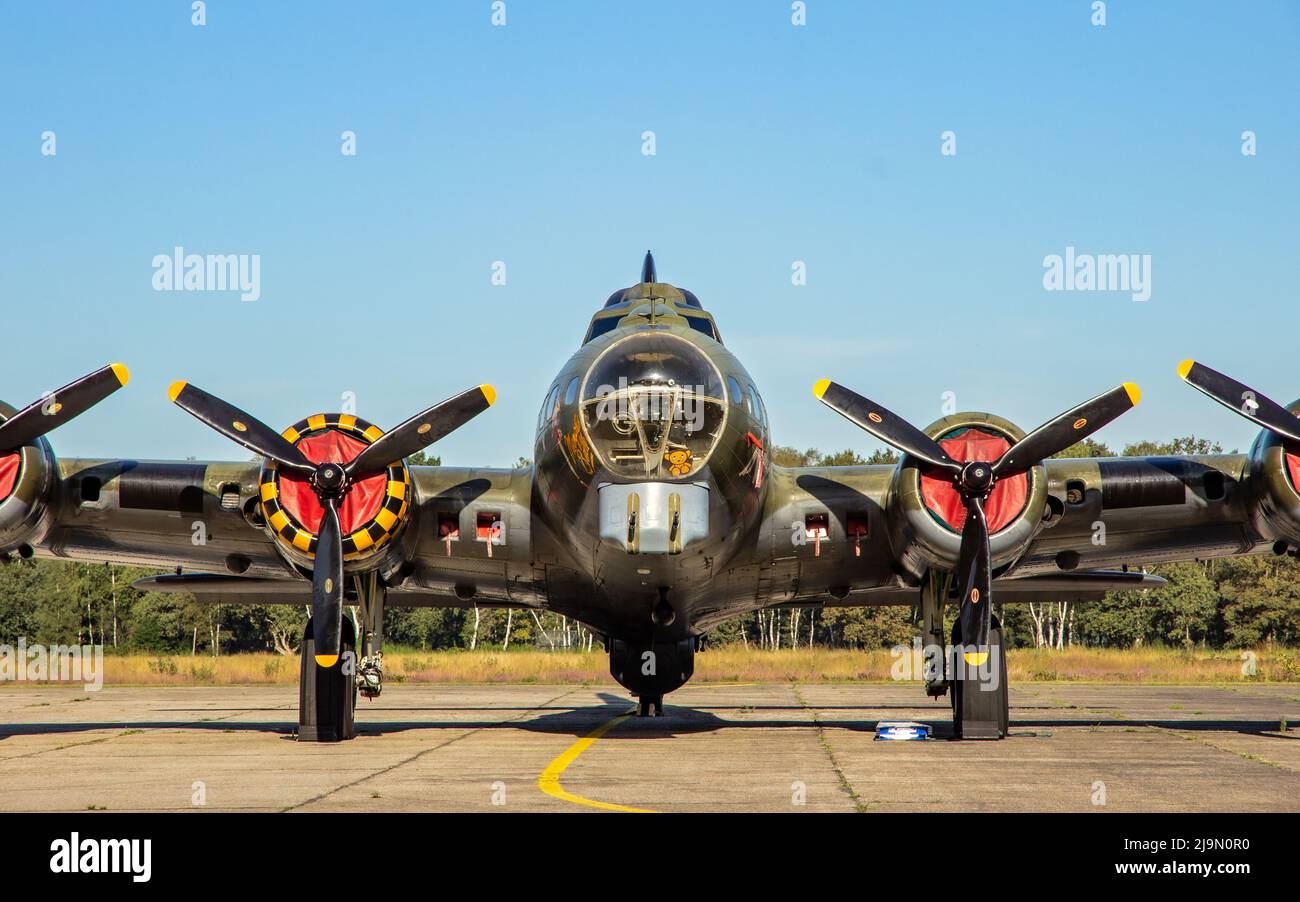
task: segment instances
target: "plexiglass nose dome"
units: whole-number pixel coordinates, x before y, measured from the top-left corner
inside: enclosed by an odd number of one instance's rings
[[[727,411],[722,377],[714,363],[691,342],[669,333],[638,333],[616,342],[599,357],[588,372],[581,393],[583,424],[592,446],[604,466],[614,475],[647,480],[678,479],[693,475],[705,464],[722,431]]]

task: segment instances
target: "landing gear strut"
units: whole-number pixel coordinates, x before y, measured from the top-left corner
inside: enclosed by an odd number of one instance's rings
[[[664,712],[663,707],[663,695],[643,695],[639,697],[638,710],[638,717],[663,716]]]
[[[309,618],[300,648],[300,699],[298,741],[339,741],[355,738],[355,709],[356,687],[353,670],[355,666],[355,630],[349,617],[343,616],[342,621],[339,659],[329,668],[322,667],[316,663],[313,624]]]
[[[370,699],[378,698],[382,691],[383,669],[383,623],[386,588],[376,572],[356,576],[357,595],[362,609],[362,646],[363,656],[357,666],[356,680],[361,696]]]
[[[942,571],[930,570],[922,584],[920,605],[923,628],[923,672],[926,694],[933,699],[948,693],[948,682],[945,675],[944,650],[944,607],[951,583],[951,575]]]
[[[953,625],[952,638],[953,652],[950,660],[954,732],[958,739],[1001,739],[1009,734],[1009,702],[1006,665],[1000,621],[994,617],[990,625],[987,654],[983,661],[974,647],[968,650],[972,653],[964,656],[961,648],[960,621]]]

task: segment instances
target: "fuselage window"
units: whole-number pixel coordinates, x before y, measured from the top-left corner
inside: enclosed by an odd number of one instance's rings
[[[766,416],[762,404],[761,398],[754,386],[750,384],[747,391],[747,396],[751,404],[755,418],[766,427]]]
[[[739,383],[733,376],[727,376],[727,383],[729,396],[732,403],[739,406],[743,403],[743,394]]]
[[[751,384],[745,396],[745,409],[755,420],[759,420],[758,405],[755,390]]]
[[[576,401],[579,383],[579,377],[574,377],[569,383],[566,389],[563,402],[566,406],[571,405]]]
[[[537,428],[542,429],[551,414],[559,388],[558,382],[549,392],[542,406],[538,419]]]

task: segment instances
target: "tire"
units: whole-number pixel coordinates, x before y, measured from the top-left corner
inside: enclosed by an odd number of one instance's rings
[[[952,679],[952,700],[954,735],[961,739],[1001,739],[1009,734],[1009,700],[1006,659],[1000,622],[994,617],[990,628],[989,641],[991,653],[996,648],[997,688],[993,690],[978,689],[978,680]],[[960,625],[957,621],[952,628],[952,642],[954,646],[961,644]]]
[[[323,668],[317,665],[314,658],[313,624],[309,618],[300,649],[300,687],[298,741],[347,741],[355,737],[355,704],[357,693],[354,675],[345,673],[344,662],[350,660],[355,664],[355,631],[351,620],[345,616],[342,620],[340,651],[340,661],[330,668]]]

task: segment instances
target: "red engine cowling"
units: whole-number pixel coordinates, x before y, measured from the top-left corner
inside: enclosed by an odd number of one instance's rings
[[[354,482],[338,507],[345,567],[352,571],[373,568],[387,552],[396,547],[413,512],[412,484],[406,466],[400,461],[388,467],[384,473]],[[280,551],[294,564],[310,569],[314,557],[323,510],[306,477],[281,472],[277,464],[268,461],[259,475],[262,513]],[[284,431],[283,436],[298,447],[314,463],[349,462],[384,433],[378,427],[350,414],[319,414],[300,421]]]
[[[957,564],[966,510],[959,494],[948,479],[923,475],[910,458],[904,457],[897,470],[888,504],[891,543],[903,567],[918,578],[930,567],[951,571]],[[1041,526],[1047,503],[1046,469],[1040,464],[1026,473],[996,482],[984,506],[989,521],[992,561],[995,568],[1011,562],[1022,553]],[[950,414],[927,427],[922,431],[938,441],[954,459],[993,461],[1025,434],[1019,427],[995,415],[977,412]]]
[[[1255,499],[1256,528],[1264,536],[1287,539],[1293,546],[1300,545],[1300,481],[1300,456],[1288,453],[1275,433],[1264,429],[1257,437],[1250,451],[1250,482]],[[1288,405],[1290,412],[1300,415],[1300,400]]]
[[[15,451],[0,454],[0,552],[18,551],[25,556],[30,554],[30,547],[43,536],[52,517],[51,499],[57,474],[57,467],[52,448],[43,437]],[[0,422],[17,412],[10,405],[0,402]]]

